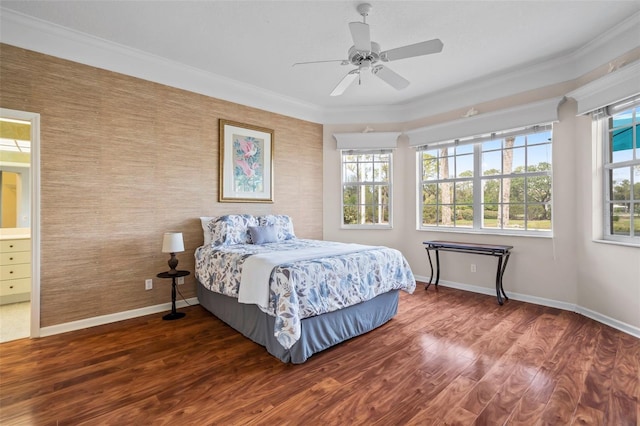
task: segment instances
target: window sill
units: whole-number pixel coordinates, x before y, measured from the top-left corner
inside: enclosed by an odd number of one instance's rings
[[[475,235],[496,236],[521,237],[534,238],[553,238],[553,232],[537,233],[533,233],[529,232],[525,233],[522,231],[513,231],[511,232],[503,230],[497,231],[490,231],[485,229],[481,230],[470,229],[450,228],[432,227],[434,228],[417,228],[418,231],[425,232],[433,232],[454,233]]]
[[[393,225],[342,225],[341,228],[343,230],[389,230],[393,229]]]
[[[612,245],[622,246],[636,248],[640,248],[640,243],[637,244],[625,242],[610,240],[596,239],[591,240],[595,243],[605,244]]]

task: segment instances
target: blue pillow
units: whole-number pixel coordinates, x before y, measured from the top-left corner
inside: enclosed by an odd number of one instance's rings
[[[276,242],[278,241],[277,234],[276,230],[274,225],[267,225],[265,226],[249,226],[249,231],[251,238],[252,244],[262,244]]]

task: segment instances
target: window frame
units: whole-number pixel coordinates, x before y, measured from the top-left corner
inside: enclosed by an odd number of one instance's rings
[[[350,150],[346,149],[340,151],[341,183],[341,229],[393,229],[393,157],[393,149],[373,150]],[[348,185],[364,186],[368,185],[379,186],[388,186],[388,223],[371,223],[345,224],[345,187]],[[345,162],[344,160],[347,155],[354,155],[358,156],[369,155],[382,155],[380,154],[389,155],[388,166],[388,182],[380,181],[358,181],[360,180],[345,182]],[[360,206],[367,206],[367,204],[357,204]],[[371,163],[375,164],[376,161],[372,160]],[[376,204],[379,206],[385,206],[382,204]]]
[[[553,128],[551,123],[547,123],[518,129],[487,134],[435,144],[430,146],[417,147],[416,158],[417,182],[417,231],[427,231],[452,232],[486,234],[501,234],[521,236],[553,237]],[[513,178],[523,178],[525,186],[527,179],[540,176],[548,176],[551,181],[550,185],[551,193],[550,200],[544,204],[549,205],[551,212],[550,229],[508,228],[484,227],[484,182],[490,179],[499,179],[501,189],[504,179]],[[455,214],[451,225],[439,225],[436,217],[436,224],[424,225],[423,220],[424,203],[423,196],[423,189],[425,184],[452,183],[471,180],[473,187],[473,218],[471,226],[456,226],[457,215]],[[524,144],[513,148],[525,147],[524,168],[528,168],[527,156],[528,146],[549,145],[549,157],[550,167],[548,171],[528,171],[517,173],[504,174],[503,165],[505,147],[504,140],[512,136],[516,138],[544,132],[549,132],[551,136],[549,142],[537,142]],[[454,178],[424,180],[423,155],[425,151],[437,150],[438,154],[435,161],[440,162],[440,149],[447,147],[454,147],[454,152],[447,156],[455,160],[458,154],[456,147],[473,144],[473,157],[474,169],[472,178],[464,177],[459,177],[456,171]],[[501,147],[491,150],[501,152],[501,174],[483,176],[482,163],[483,144],[492,141],[501,140]],[[523,205],[523,212],[527,212],[528,208],[541,203],[528,201],[525,194],[524,199],[519,205]],[[458,204],[455,199],[455,188],[452,192],[453,203],[451,205],[454,210]],[[496,204],[501,208],[504,204],[499,200]],[[436,212],[441,204],[436,203]],[[526,213],[524,219],[526,224],[528,220]]]
[[[634,192],[634,185],[640,182],[635,182],[634,167],[640,168],[640,141],[638,137],[638,127],[640,127],[640,97],[635,97],[618,102],[596,113],[595,119],[602,120],[602,132],[600,136],[602,140],[602,160],[598,166],[602,172],[603,184],[601,196],[603,218],[602,227],[602,239],[611,242],[640,246],[640,232],[635,232],[635,221],[640,219],[634,219],[634,205],[640,206],[640,198],[636,198]],[[613,152],[611,148],[613,141],[613,132],[624,127],[611,127],[615,117],[628,111],[632,110],[632,121],[628,127],[632,130],[631,150],[632,160],[614,161],[611,157]],[[612,210],[617,202],[624,201],[630,203],[630,235],[623,235],[611,233],[614,223],[612,217],[616,217]],[[629,200],[615,200],[612,194],[614,190],[611,177],[612,169],[629,168],[630,188]]]

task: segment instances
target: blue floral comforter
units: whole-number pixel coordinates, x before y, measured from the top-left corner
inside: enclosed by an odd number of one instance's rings
[[[263,311],[276,318],[274,335],[285,349],[289,349],[300,337],[301,319],[330,312],[366,301],[386,292],[399,289],[413,294],[416,283],[408,262],[398,250],[373,246],[371,250],[337,256],[306,260],[277,266],[270,277],[270,305]],[[325,247],[333,242],[293,238],[285,241],[260,245],[242,244],[219,246],[202,246],[195,250],[195,274],[200,283],[211,291],[238,298],[243,263],[246,258],[254,254],[278,250],[294,250],[312,247]]]

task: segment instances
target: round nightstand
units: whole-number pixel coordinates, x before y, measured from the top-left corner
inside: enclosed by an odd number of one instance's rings
[[[176,311],[176,278],[188,276],[190,273],[189,271],[178,270],[173,273],[169,271],[157,274],[158,278],[172,279],[172,308],[171,313],[167,314],[163,316],[163,320],[172,320],[179,319],[185,316],[185,313]]]

